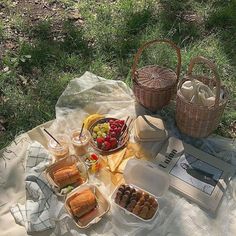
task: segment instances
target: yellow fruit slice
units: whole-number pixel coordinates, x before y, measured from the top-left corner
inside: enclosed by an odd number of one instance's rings
[[[95,122],[100,119],[104,118],[104,115],[99,114],[95,113],[95,114],[90,115],[86,118],[85,118],[83,122],[84,124],[84,128],[89,129],[90,126]]]

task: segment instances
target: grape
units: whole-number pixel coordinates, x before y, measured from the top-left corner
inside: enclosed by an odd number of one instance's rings
[[[96,125],[93,129],[94,132],[98,132],[99,131],[99,127],[97,126]]]
[[[103,128],[100,129],[102,130],[99,130],[103,133],[107,131],[106,130],[104,126]]]
[[[98,137],[97,136],[97,135],[94,131],[92,134],[93,139],[94,138]]]

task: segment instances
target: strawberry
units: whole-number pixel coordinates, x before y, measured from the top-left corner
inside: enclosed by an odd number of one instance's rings
[[[110,141],[110,136],[108,134],[105,139],[105,141],[111,142]]]
[[[119,124],[123,126],[125,122],[124,120],[119,120]]]
[[[114,137],[112,138],[116,137],[116,133],[113,131],[111,132],[110,133],[110,137]]]
[[[91,154],[90,158],[93,160],[98,160],[98,156],[97,155],[93,153],[94,154]]]
[[[117,139],[116,138],[112,138],[110,139],[111,147],[112,148],[116,148],[118,144]]]
[[[107,150],[107,151],[111,149],[111,143],[107,141],[104,142],[105,150]]]
[[[117,128],[117,134],[120,134],[121,132],[121,128],[119,128],[121,127]]]
[[[116,125],[112,124],[110,127],[111,130],[113,130],[117,128]]]
[[[102,148],[101,147],[105,140],[103,139],[105,138],[100,137],[96,139],[98,148]]]
[[[100,137],[96,139],[97,143],[100,143],[101,144],[105,141],[103,137]]]

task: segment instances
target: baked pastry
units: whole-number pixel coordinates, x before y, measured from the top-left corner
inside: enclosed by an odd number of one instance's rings
[[[146,192],[141,191],[127,185],[123,184],[118,189],[116,193],[115,200],[116,203],[122,207],[145,220],[148,220],[152,218],[155,214],[158,208],[158,204],[157,200]]]
[[[162,119],[155,117],[153,117],[148,115],[144,115],[142,116],[138,116],[138,117],[135,121],[134,127],[135,131],[135,135],[138,140],[143,141],[162,141],[166,139],[168,135],[167,131],[164,126]]]
[[[61,167],[63,168],[58,169],[54,172],[53,173],[53,178],[55,183],[61,188],[67,187],[66,186],[71,184],[78,183],[79,185],[83,183],[83,180],[78,169],[75,164],[73,165],[67,166]]]
[[[78,193],[77,193],[73,196],[72,197],[69,202],[69,205],[74,216],[78,217],[78,218],[89,212],[96,207],[97,203],[96,198],[93,192],[89,189],[88,189]]]

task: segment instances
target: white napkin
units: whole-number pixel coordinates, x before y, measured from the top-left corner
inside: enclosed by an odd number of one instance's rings
[[[215,103],[216,89],[215,87],[211,90],[208,86],[201,82],[195,79],[193,80],[184,82],[180,90],[182,94],[189,102],[200,105],[207,106],[209,107],[214,105]]]
[[[44,176],[43,170],[49,165],[52,160],[52,158],[48,152],[41,144],[35,142],[29,147],[28,154],[26,160],[26,176],[25,180],[26,194],[26,201],[24,205],[18,203],[13,207],[10,210],[17,223],[25,227],[28,233],[36,231],[41,231],[55,227],[55,222],[52,218],[56,218],[55,214],[59,211],[55,208],[60,205],[57,199]]]

